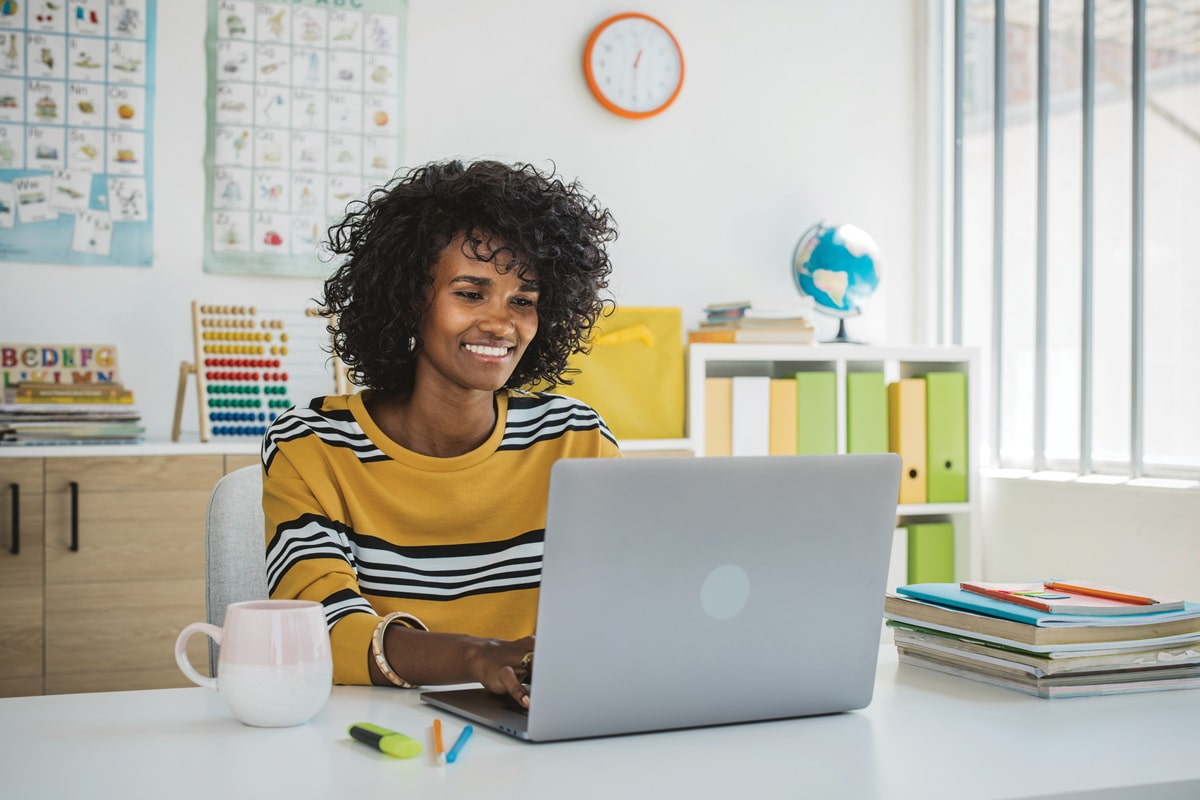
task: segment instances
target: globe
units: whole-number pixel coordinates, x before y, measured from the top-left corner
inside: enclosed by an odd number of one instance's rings
[[[793,278],[800,293],[812,299],[816,311],[839,319],[838,333],[830,342],[853,342],[846,334],[845,318],[862,313],[861,303],[877,289],[879,283],[878,248],[873,238],[862,229],[850,224],[827,226],[820,222],[807,230],[801,237],[794,251],[792,270]]]

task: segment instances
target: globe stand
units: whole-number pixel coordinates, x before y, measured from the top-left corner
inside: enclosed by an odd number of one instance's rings
[[[822,343],[852,344],[865,345],[865,342],[850,339],[847,333],[845,322],[845,317],[839,317],[838,330],[835,336],[831,339],[822,341]]]

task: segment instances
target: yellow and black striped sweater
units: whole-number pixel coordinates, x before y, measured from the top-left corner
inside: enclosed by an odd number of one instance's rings
[[[314,600],[324,605],[333,645],[335,683],[368,684],[369,641],[380,615],[402,610],[420,618],[431,630],[513,639],[534,633],[550,468],[561,457],[619,457],[618,445],[598,415],[582,401],[560,395],[506,391],[497,394],[497,425],[492,435],[476,450],[454,458],[434,458],[404,449],[387,438],[366,413],[362,394],[317,398],[309,406],[291,408],[270,426],[263,443],[267,576],[271,597]]]

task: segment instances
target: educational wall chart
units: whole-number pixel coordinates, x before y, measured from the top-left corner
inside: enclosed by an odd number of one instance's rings
[[[0,0],[0,260],[42,263],[145,266],[152,264],[152,169],[156,0]]]
[[[329,225],[345,215],[347,204],[390,180],[400,166],[403,147],[403,57],[405,1],[401,0],[292,0],[288,2],[253,2],[249,0],[209,0],[208,46],[209,58],[206,231],[204,264],[207,271],[310,276],[325,276],[332,268],[318,256]]]

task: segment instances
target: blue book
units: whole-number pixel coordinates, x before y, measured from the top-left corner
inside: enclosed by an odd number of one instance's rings
[[[957,583],[922,583],[897,587],[896,593],[913,599],[993,617],[1012,620],[1039,627],[1081,627],[1146,625],[1150,623],[1187,619],[1200,618],[1200,603],[1185,602],[1182,610],[1107,616],[1053,614],[991,598],[961,589]]]

